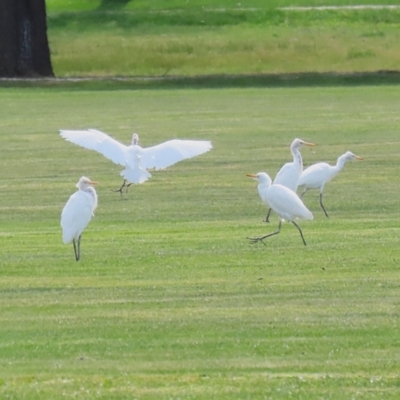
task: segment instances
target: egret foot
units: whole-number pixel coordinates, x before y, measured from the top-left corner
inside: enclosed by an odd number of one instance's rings
[[[122,191],[124,187],[128,188],[131,184],[126,185],[128,184],[126,184],[126,180],[124,180],[123,183],[119,189],[115,190],[112,191],[115,192],[120,192],[122,198]],[[126,192],[127,194],[127,190],[126,188]]]
[[[259,237],[252,238],[248,237],[246,238],[249,239],[251,243],[256,243],[260,241],[266,246],[266,245],[263,240],[269,237],[280,233],[281,227],[282,222],[280,220],[279,224],[278,229],[277,231],[270,234],[269,234]]]

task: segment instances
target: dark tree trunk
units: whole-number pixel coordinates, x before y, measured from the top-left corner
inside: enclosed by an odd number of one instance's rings
[[[0,77],[27,77],[54,76],[50,58],[50,53],[47,36],[46,11],[45,0],[0,0]]]

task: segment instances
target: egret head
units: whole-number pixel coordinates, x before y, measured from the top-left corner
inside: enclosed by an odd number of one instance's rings
[[[82,176],[79,180],[76,186],[79,190],[84,190],[88,188],[90,186],[96,185],[99,183],[90,180],[90,179],[84,176]]]
[[[353,153],[351,151],[347,151],[344,155],[344,156],[346,160],[346,161],[355,160],[364,160],[364,158],[357,156]]]
[[[132,138],[132,140],[131,144],[134,145],[138,145],[139,139],[139,135],[137,133],[133,133]]]
[[[256,174],[246,174],[246,176],[254,179],[260,183],[258,184],[265,184],[268,186],[270,185],[272,181],[268,174],[264,172],[260,172]]]
[[[294,139],[291,145],[291,149],[294,150],[294,149],[298,149],[303,146],[317,146],[314,143],[306,142],[298,138]]]

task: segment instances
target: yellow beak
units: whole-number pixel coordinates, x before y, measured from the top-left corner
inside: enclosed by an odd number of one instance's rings
[[[304,142],[303,144],[306,146],[316,146],[316,144],[309,142]]]

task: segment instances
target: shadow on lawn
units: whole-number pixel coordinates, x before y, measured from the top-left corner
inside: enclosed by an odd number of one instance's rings
[[[332,72],[320,73],[261,74],[225,75],[183,76],[171,76],[131,77],[127,76],[111,77],[89,77],[55,78],[11,79],[0,79],[0,87],[55,87],[69,89],[109,90],[130,89],[200,88],[257,87],[297,87],[342,86],[381,85],[400,85],[400,71],[383,70],[374,72],[338,73]]]
[[[101,4],[99,5],[98,10],[120,9],[122,9],[123,8],[132,0],[102,0]]]

